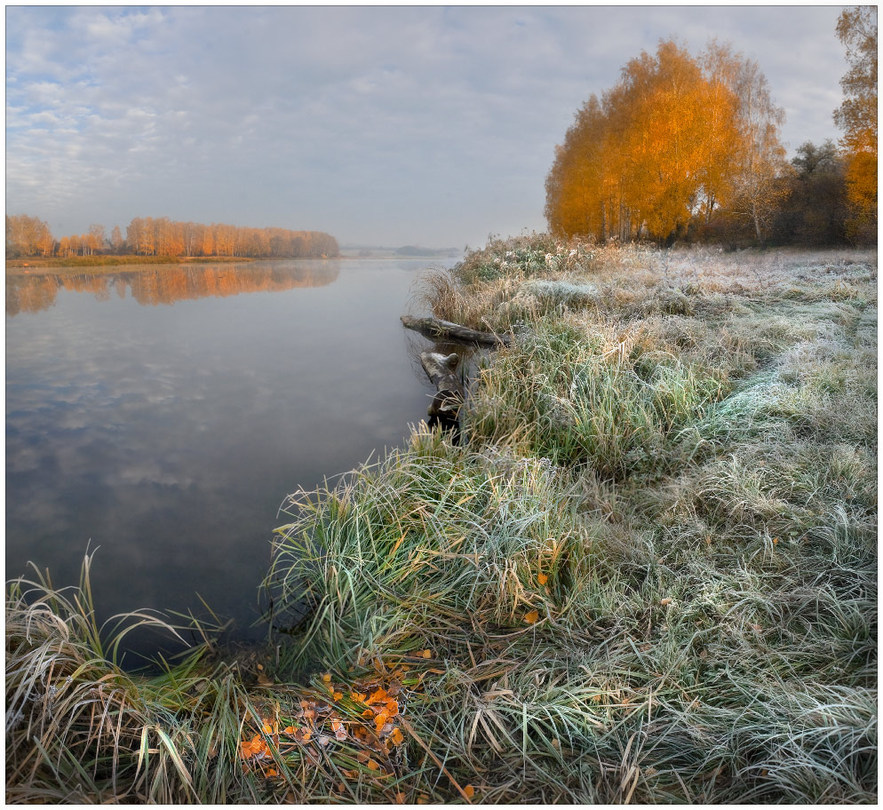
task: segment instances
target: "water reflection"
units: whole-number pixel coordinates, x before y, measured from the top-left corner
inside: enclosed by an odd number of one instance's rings
[[[110,271],[99,268],[83,272],[69,271],[58,273],[37,268],[6,276],[6,315],[11,316],[24,312],[37,312],[53,306],[60,290],[91,293],[99,300],[108,300],[113,294],[124,299],[128,295],[142,305],[170,304],[182,300],[192,300],[207,297],[224,297],[253,292],[276,292],[301,287],[321,287],[336,281],[340,271],[340,262],[332,260],[270,262],[118,267]]]
[[[410,425],[423,420],[434,391],[418,363],[413,369],[408,347],[427,348],[427,340],[401,326],[400,315],[408,310],[414,281],[426,264],[418,261],[377,262],[348,260],[228,265],[209,267],[147,269],[141,280],[130,268],[115,268],[90,289],[54,281],[54,306],[7,318],[6,413],[6,568],[9,578],[25,573],[27,560],[49,569],[56,585],[76,584],[84,551],[98,548],[91,573],[100,617],[142,608],[202,612],[200,596],[221,616],[234,618],[243,636],[259,614],[257,586],[269,567],[272,531],[283,520],[276,513],[288,494],[302,487],[310,489],[403,442]],[[37,279],[28,279],[18,289],[33,289]],[[140,306],[175,301],[175,306]],[[236,295],[247,290],[273,294]]]

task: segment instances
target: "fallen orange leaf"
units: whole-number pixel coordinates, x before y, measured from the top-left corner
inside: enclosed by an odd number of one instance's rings
[[[242,740],[240,746],[240,753],[243,759],[248,759],[260,756],[269,756],[271,751],[260,735],[256,735],[250,740]]]
[[[368,704],[381,703],[388,701],[388,696],[386,690],[382,688],[378,688],[378,689],[374,691],[366,701]]]

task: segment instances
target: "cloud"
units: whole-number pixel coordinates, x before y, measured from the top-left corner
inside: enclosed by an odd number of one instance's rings
[[[617,80],[621,67],[643,49],[653,51],[660,38],[675,36],[696,53],[715,35],[761,63],[775,98],[790,115],[784,139],[796,144],[837,136],[830,114],[840,101],[838,82],[845,65],[834,31],[838,8],[829,7],[619,7],[188,7],[146,9],[94,7],[10,7],[7,11],[7,198],[11,213],[29,213],[48,220],[56,235],[84,231],[91,222],[124,226],[136,215],[329,230],[344,241],[445,244],[482,242],[487,233],[542,227],[543,183],[555,150],[577,109],[591,93],[600,94]]]

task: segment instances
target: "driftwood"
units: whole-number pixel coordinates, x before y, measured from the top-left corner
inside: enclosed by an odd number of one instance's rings
[[[503,345],[508,347],[510,340],[509,336],[475,330],[455,323],[431,317],[418,317],[403,315],[400,319],[406,328],[413,329],[433,338],[444,338],[469,343],[493,346]]]
[[[452,431],[455,443],[459,440],[459,411],[465,397],[462,381],[456,371],[460,357],[455,353],[444,355],[440,353],[427,351],[420,354],[421,363],[429,378],[437,390],[428,409],[428,423],[431,428],[438,425],[445,431]]]

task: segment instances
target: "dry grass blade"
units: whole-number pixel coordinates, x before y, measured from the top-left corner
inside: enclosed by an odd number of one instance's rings
[[[472,803],[470,796],[451,774],[442,762],[432,750],[420,737],[407,720],[403,718],[400,721],[402,726],[429,756],[447,778],[468,804]]]

